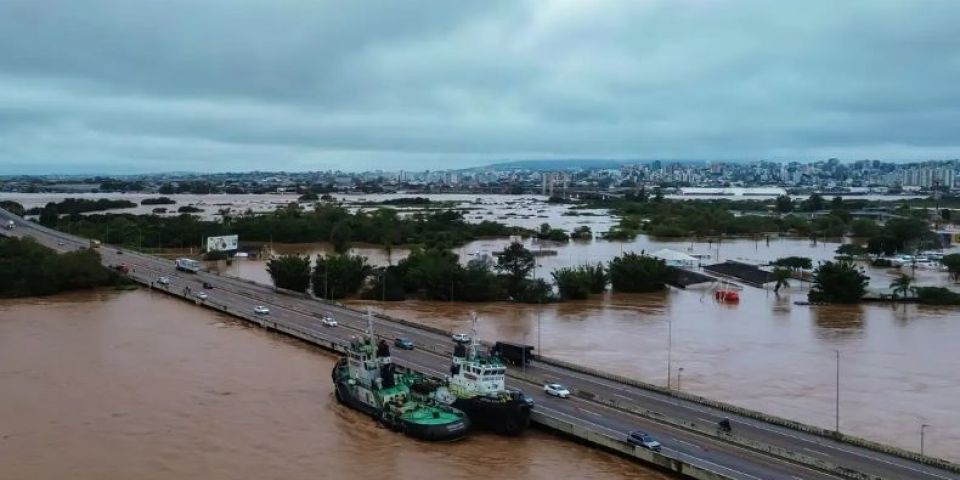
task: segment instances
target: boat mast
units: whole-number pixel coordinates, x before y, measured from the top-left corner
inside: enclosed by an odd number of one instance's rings
[[[477,352],[479,345],[478,333],[477,326],[477,315],[475,311],[471,313],[472,322],[471,337],[471,342],[470,349],[468,353],[470,359],[477,359]]]
[[[373,319],[370,307],[367,307],[366,317],[367,321],[367,326],[366,333],[369,338],[373,339],[374,335],[373,323]]]

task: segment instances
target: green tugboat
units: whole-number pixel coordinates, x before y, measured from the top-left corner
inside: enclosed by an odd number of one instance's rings
[[[397,371],[391,359],[389,345],[383,340],[376,344],[372,332],[372,322],[368,317],[368,330],[362,338],[352,338],[345,357],[339,360],[332,372],[336,397],[339,402],[371,416],[390,428],[417,439],[429,441],[452,441],[462,439],[469,430],[470,422],[466,414],[456,408],[436,402],[429,387],[433,383],[420,374]]]

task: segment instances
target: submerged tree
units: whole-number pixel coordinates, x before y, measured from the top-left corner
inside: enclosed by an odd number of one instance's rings
[[[366,257],[356,255],[337,254],[318,257],[313,272],[312,281],[314,293],[316,296],[328,299],[336,299],[348,297],[357,293],[363,285],[372,270],[366,261]]]
[[[629,253],[615,258],[608,264],[609,275],[613,290],[617,292],[635,293],[656,291],[665,288],[666,283],[670,281],[674,275],[672,270],[667,266],[663,260],[653,257],[639,255],[635,253]]]
[[[895,298],[899,297],[903,298],[907,297],[910,293],[915,293],[918,289],[913,286],[914,278],[906,274],[902,273],[890,283],[890,287]]]
[[[840,260],[835,262],[829,261],[823,263],[814,271],[811,291],[808,295],[809,301],[833,303],[856,303],[860,302],[865,292],[866,287],[870,279],[859,270],[854,263]]]
[[[310,284],[311,272],[311,263],[309,257],[294,254],[292,255],[284,255],[270,259],[267,263],[266,268],[275,286],[279,288],[301,292],[306,292]]]
[[[789,269],[781,267],[775,267],[772,273],[776,283],[774,288],[774,292],[778,294],[780,288],[785,287],[789,287],[789,281],[792,276],[792,273]]]
[[[553,271],[552,276],[558,288],[561,299],[568,300],[577,300],[586,299],[590,293],[590,289],[592,278],[582,269],[569,267],[565,267]]]
[[[510,296],[516,298],[522,295],[525,286],[525,282],[536,264],[535,258],[532,252],[519,243],[513,243],[504,250],[498,258],[496,268],[500,272],[505,274],[507,291]]]
[[[942,260],[943,265],[946,266],[954,281],[957,281],[960,276],[960,254],[950,254],[944,256]]]

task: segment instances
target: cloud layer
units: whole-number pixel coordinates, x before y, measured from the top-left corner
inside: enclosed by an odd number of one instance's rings
[[[244,0],[131,2],[124,0],[10,0],[0,3],[0,173],[271,170],[445,168],[509,159],[554,157],[752,159],[808,160],[826,157],[901,159],[958,158],[960,114],[960,3],[951,1],[750,2],[732,1],[505,1],[445,2]]]

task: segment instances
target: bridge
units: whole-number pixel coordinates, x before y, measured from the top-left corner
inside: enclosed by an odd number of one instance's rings
[[[686,478],[751,480],[802,479],[895,479],[960,480],[960,465],[885,445],[648,384],[548,358],[537,356],[526,369],[510,368],[508,386],[524,390],[536,400],[533,421],[552,430]],[[202,272],[197,274],[177,272],[171,261],[120,248],[107,246],[98,248],[105,265],[124,263],[130,267],[129,278],[151,287],[159,276],[169,276],[172,284],[161,291],[226,314],[232,315],[333,351],[342,351],[349,338],[365,328],[366,320],[362,312],[254,282]],[[374,321],[377,334],[386,338],[405,337],[416,342],[416,350],[393,352],[396,363],[437,377],[446,374],[453,345],[448,332],[400,319],[378,316]],[[18,228],[0,233],[15,236],[28,236],[59,252],[88,248],[90,241],[43,227],[0,210],[0,221],[14,220]],[[626,444],[627,432],[644,429],[664,445],[659,453]],[[569,400],[544,395],[541,387],[543,382],[563,382],[574,393]],[[206,300],[197,300],[185,288],[200,292],[204,281],[213,285]],[[716,431],[716,423],[728,417],[734,428],[730,434]],[[322,326],[320,316],[334,315],[341,326],[332,328]],[[256,305],[267,305],[272,312],[267,317],[252,314]],[[326,376],[316,381],[329,381]]]

